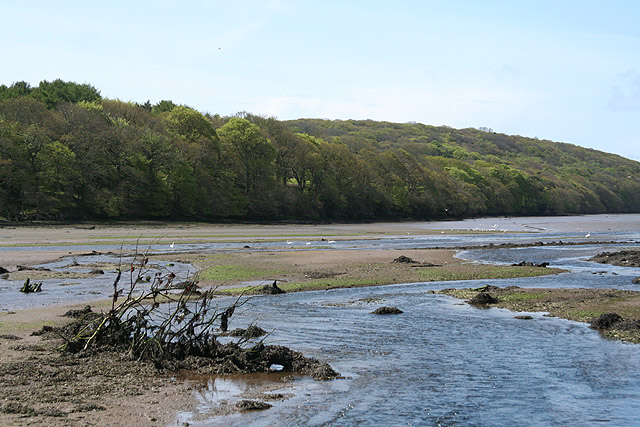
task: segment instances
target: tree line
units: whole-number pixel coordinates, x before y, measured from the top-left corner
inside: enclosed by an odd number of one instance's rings
[[[369,121],[308,119],[288,121],[246,113],[225,117],[201,112],[169,100],[141,104],[103,98],[94,86],[58,80],[33,87],[23,81],[0,87],[0,218],[14,221],[40,219],[57,220],[112,219],[249,220],[349,220],[457,218],[481,215],[551,215],[577,213],[640,212],[640,163],[617,156],[571,145],[495,133],[491,131]]]

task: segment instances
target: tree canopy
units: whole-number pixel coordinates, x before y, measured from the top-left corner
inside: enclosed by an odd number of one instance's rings
[[[618,212],[640,212],[640,162],[568,144],[501,134],[492,131],[370,121],[305,119],[286,121],[245,113],[230,117],[206,114],[168,100],[139,104],[101,98],[99,91],[90,85],[54,80],[32,88],[26,81],[0,87],[0,218],[12,220],[47,219],[67,220],[88,219],[127,219],[248,220],[285,219],[312,220],[428,219],[485,215],[549,215]]]

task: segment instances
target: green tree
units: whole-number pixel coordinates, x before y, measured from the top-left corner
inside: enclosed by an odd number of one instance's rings
[[[172,111],[177,105],[170,100],[162,100],[153,106],[151,111],[155,114],[159,114]]]
[[[28,83],[23,81],[19,81],[14,83],[8,87],[4,85],[0,85],[0,101],[7,99],[20,97],[24,96],[28,96],[32,91],[31,85]]]
[[[66,82],[60,79],[51,82],[44,80],[35,88],[31,92],[30,96],[41,101],[50,109],[52,109],[63,103],[77,103],[81,101],[96,101],[102,98],[99,91],[89,84],[79,84],[72,82]]]
[[[275,151],[272,145],[261,133],[259,127],[242,118],[234,117],[218,130],[218,134],[227,147],[229,147],[229,152],[237,158],[241,173],[244,178],[243,186],[246,195],[256,195],[258,188],[263,186],[264,183],[270,180],[270,167],[275,155]]]

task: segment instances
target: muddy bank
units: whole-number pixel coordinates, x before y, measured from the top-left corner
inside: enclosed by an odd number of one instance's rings
[[[193,404],[191,384],[184,380],[178,380],[166,375],[159,375],[153,366],[143,365],[114,354],[105,353],[96,357],[84,357],[80,355],[66,355],[57,351],[60,341],[30,334],[44,326],[57,327],[72,321],[62,315],[70,309],[82,309],[84,305],[73,305],[0,313],[0,419],[0,425],[66,426],[71,425],[102,425],[107,418],[113,426],[148,425],[170,425],[178,411],[191,408]],[[108,307],[107,301],[92,305],[95,310]]]
[[[611,252],[603,252],[591,258],[590,257],[590,261],[618,266],[627,267],[640,267],[640,250],[623,250],[625,251]]]
[[[179,343],[162,351],[166,356],[145,357],[132,351],[128,328],[107,333],[115,340],[101,342],[85,351],[77,346],[69,348],[72,338],[93,321],[92,330],[103,323],[104,317],[84,305],[1,313],[0,318],[0,410],[0,425],[102,425],[107,418],[110,425],[169,425],[174,423],[177,412],[193,410],[194,404],[194,383],[188,380],[179,380],[186,372],[212,375],[260,372],[270,372],[274,366],[279,370],[305,375],[321,380],[331,379],[339,376],[329,365],[282,346],[264,345],[258,339],[252,344],[251,340],[265,333],[255,326],[242,330],[235,330],[227,335],[239,337],[234,341],[222,344],[212,337],[203,341],[202,346],[194,348],[195,341],[185,341],[186,346]],[[111,302],[105,301],[93,308],[107,313]],[[229,409],[242,411],[242,406]]]
[[[481,308],[499,307],[518,312],[546,312],[551,316],[592,324],[606,337],[640,344],[640,291],[604,289],[545,289],[510,287],[483,286],[479,288],[467,289],[447,289],[437,292],[466,300],[467,302]],[[605,328],[598,327],[597,319],[601,316],[610,313],[615,313],[620,318],[616,322],[612,322]]]

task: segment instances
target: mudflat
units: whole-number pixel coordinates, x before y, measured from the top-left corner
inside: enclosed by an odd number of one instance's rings
[[[17,265],[35,265],[70,255],[80,255],[105,246],[136,243],[141,245],[195,242],[238,242],[249,247],[233,253],[187,253],[161,254],[158,258],[191,263],[199,269],[197,279],[201,288],[213,287],[220,293],[252,293],[264,283],[275,281],[286,291],[294,291],[432,281],[521,277],[557,273],[557,269],[528,266],[498,266],[469,263],[455,257],[455,251],[447,249],[370,249],[362,250],[308,249],[277,251],[251,250],[251,243],[270,240],[305,241],[311,239],[321,240],[362,239],[393,235],[422,234],[440,234],[444,231],[423,229],[420,223],[287,225],[230,225],[138,223],[134,224],[86,224],[59,226],[5,226],[0,229],[0,264],[14,274]],[[195,404],[193,393],[194,383],[159,374],[151,365],[130,360],[124,355],[97,356],[64,354],[59,352],[60,340],[31,334],[45,326],[59,326],[71,321],[62,315],[69,309],[81,309],[86,303],[0,313],[0,388],[4,391],[0,400],[0,425],[100,425],[108,418],[110,425],[166,425],[175,421],[177,411],[190,409]],[[557,303],[563,305],[596,291],[585,290],[582,294],[567,293]],[[108,311],[111,303],[104,301],[89,302],[94,311]],[[619,294],[606,309],[616,310],[615,301],[622,301]],[[25,246],[35,246],[40,250],[25,250]],[[551,294],[556,290],[540,290]],[[445,233],[459,233],[453,229]]]

